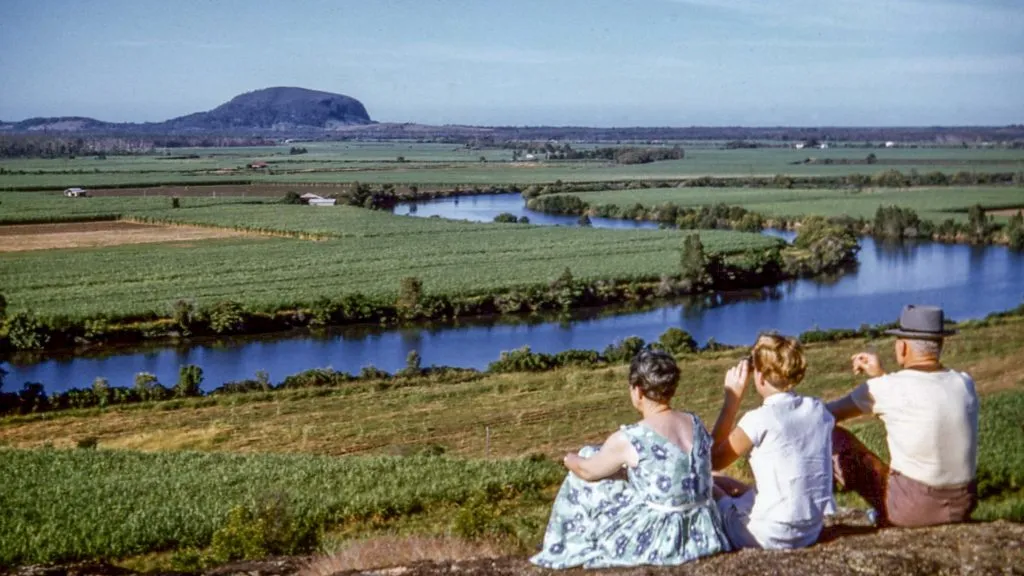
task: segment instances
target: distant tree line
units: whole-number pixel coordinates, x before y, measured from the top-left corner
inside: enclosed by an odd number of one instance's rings
[[[275,145],[275,140],[262,137],[197,136],[168,136],[152,137],[148,136],[64,135],[7,134],[0,136],[0,158],[53,158],[85,156],[151,154],[161,148],[254,146]]]
[[[1006,225],[999,224],[989,215],[981,205],[974,205],[967,210],[967,222],[959,222],[950,217],[937,224],[929,220],[922,220],[912,208],[893,206],[879,206],[872,222],[868,225],[861,224],[861,228],[867,228],[872,235],[885,239],[900,240],[911,238],[921,238],[945,241],[963,241],[974,244],[989,244],[1003,241],[1014,250],[1024,250],[1024,211],[1019,210],[1011,216]]]
[[[681,146],[677,145],[670,147],[661,146],[653,147],[637,147],[633,146],[617,147],[605,147],[589,149],[573,149],[570,143],[556,143],[552,142],[538,143],[508,142],[502,146],[513,150],[513,161],[523,159],[528,155],[541,155],[550,160],[601,160],[610,161],[620,164],[641,164],[664,160],[677,160],[685,157],[685,153]]]
[[[345,134],[341,139],[394,139],[488,146],[520,142],[565,141],[652,145],[675,141],[700,140],[777,142],[779,146],[787,146],[795,142],[820,141],[850,143],[857,146],[877,147],[888,141],[935,146],[998,144],[1002,146],[1012,146],[1014,142],[1024,141],[1024,124],[995,127],[863,127],[657,127],[607,128],[550,126],[510,127],[489,127],[487,135],[481,137],[480,128],[453,126],[430,126],[382,123],[362,126]]]

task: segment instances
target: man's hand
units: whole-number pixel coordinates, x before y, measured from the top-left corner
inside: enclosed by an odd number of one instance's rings
[[[737,398],[741,398],[747,386],[750,369],[750,364],[748,359],[744,359],[740,363],[729,370],[726,375],[725,380],[725,387],[727,391],[731,391]]]
[[[882,368],[877,354],[866,352],[862,352],[852,356],[851,360],[854,374],[865,374],[871,377],[878,377],[886,374]]]

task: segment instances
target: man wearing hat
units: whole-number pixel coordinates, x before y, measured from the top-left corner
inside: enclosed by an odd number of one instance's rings
[[[976,471],[978,427],[978,403],[973,380],[968,374],[943,367],[940,360],[944,337],[953,333],[945,329],[943,309],[929,306],[906,306],[900,316],[899,328],[885,332],[895,336],[895,359],[901,370],[891,373],[883,371],[877,354],[863,352],[852,356],[853,372],[871,377],[847,395],[826,405],[838,422],[866,414],[876,415],[884,422],[891,462],[888,466],[844,428],[836,426],[833,433],[834,476],[838,483],[862,496],[881,516],[880,523],[904,527],[914,527],[967,521],[977,503],[975,475]]]

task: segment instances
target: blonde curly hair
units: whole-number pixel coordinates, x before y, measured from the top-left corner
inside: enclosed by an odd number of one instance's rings
[[[774,333],[767,333],[759,336],[752,350],[751,357],[754,369],[761,373],[766,381],[779,391],[788,391],[801,382],[805,374],[806,368],[806,361],[801,343],[797,339]]]

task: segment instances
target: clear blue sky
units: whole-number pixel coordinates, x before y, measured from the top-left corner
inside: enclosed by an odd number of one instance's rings
[[[503,125],[681,126],[700,125],[920,125],[1007,124],[1024,122],[1024,2],[1018,0],[297,0],[0,0],[0,120],[19,120],[30,116],[81,115],[112,121],[155,121],[212,108],[240,93],[269,86],[298,86],[346,94],[360,99],[377,121]]]

